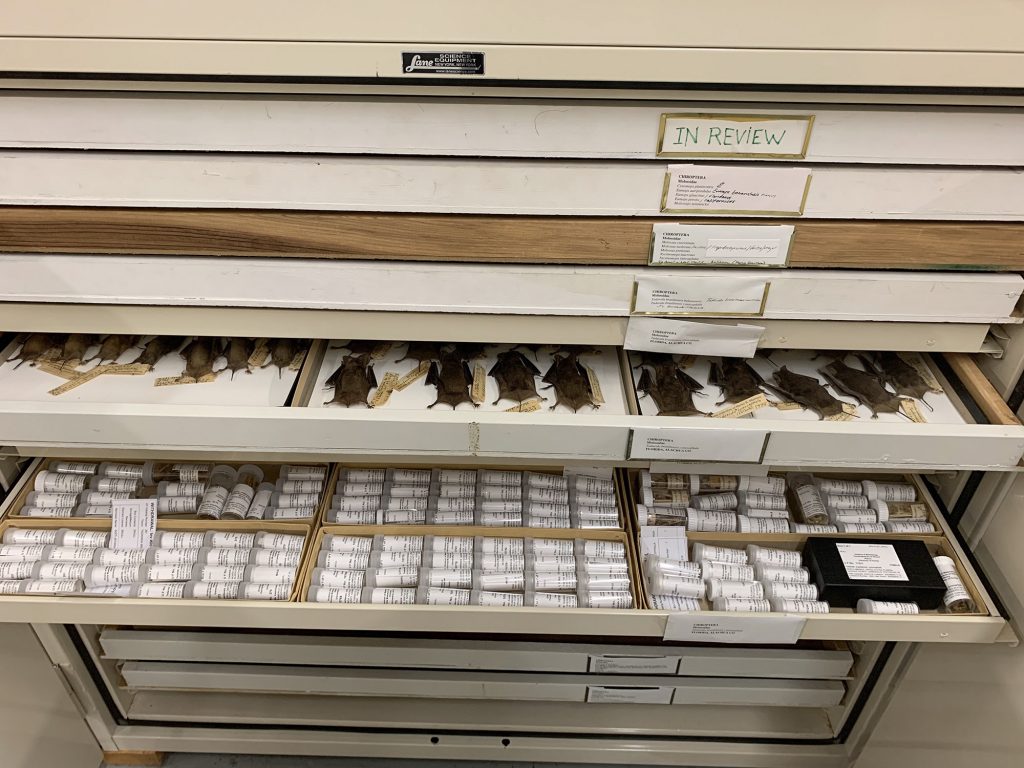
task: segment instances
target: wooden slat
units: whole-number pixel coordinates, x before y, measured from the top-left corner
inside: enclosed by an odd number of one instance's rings
[[[1017,425],[1021,423],[970,355],[965,353],[946,353],[945,357],[957,376],[974,399],[982,411],[992,424],[1007,425]]]
[[[0,252],[125,253],[148,254],[282,256],[437,261],[562,263],[624,265],[647,263],[652,223],[667,220],[641,217],[572,217],[382,214],[319,212],[90,208],[0,207]],[[1024,223],[876,221],[786,220],[797,228],[790,259],[791,266],[833,268],[963,269],[1003,271],[1024,270]],[[729,223],[772,224],[773,220],[728,219]],[[722,219],[687,219],[687,223],[725,223]]]

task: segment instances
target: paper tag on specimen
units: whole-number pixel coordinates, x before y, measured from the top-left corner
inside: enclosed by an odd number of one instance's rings
[[[921,354],[916,352],[910,352],[908,353],[901,353],[900,357],[916,369],[919,374],[925,381],[929,387],[930,391],[937,393],[942,393],[943,389]]]
[[[287,367],[291,371],[296,371],[300,370],[307,354],[305,350],[301,350],[293,356],[293,358]]]
[[[63,384],[49,391],[48,394],[55,396],[61,395],[97,378],[105,373],[103,364],[95,367],[87,372],[70,379]]]
[[[256,347],[248,359],[248,365],[255,367],[261,367],[268,358],[270,354],[270,350],[266,339],[260,339],[257,343]]]
[[[664,353],[752,358],[755,354],[761,337],[765,329],[761,326],[740,324],[722,324],[651,317],[633,316],[628,319],[624,345],[626,350],[658,352]]]
[[[604,674],[663,675],[675,675],[679,667],[681,657],[665,656],[595,655],[590,655],[588,669],[589,673]]]
[[[655,265],[734,267],[784,267],[787,263],[794,227],[789,225],[692,225],[679,223],[653,224],[649,264]]]
[[[802,215],[811,180],[811,172],[803,168],[729,165],[668,165],[661,209],[663,213],[720,213],[762,215]]]
[[[518,405],[505,409],[505,412],[534,412],[540,410],[543,402],[541,399],[533,398]]]
[[[664,427],[637,427],[632,430],[629,452],[629,459],[648,459],[686,461],[711,461],[760,462],[769,433],[767,429],[754,428],[748,429],[717,430]]]
[[[485,400],[486,386],[486,371],[483,365],[475,364],[473,370],[473,374],[471,392],[471,398],[474,403],[481,403]]]
[[[383,359],[394,343],[389,341],[379,342],[371,351],[370,354],[371,359],[376,360]]]
[[[383,377],[379,383],[376,391],[370,402],[371,407],[380,407],[387,403],[398,381],[398,374],[389,370]]]
[[[430,367],[430,361],[422,361],[415,369],[401,377],[394,387],[395,391],[402,391],[416,381],[426,375]]]
[[[670,641],[734,644],[796,644],[807,620],[799,616],[764,614],[755,616],[747,615],[728,616],[719,614],[711,615],[696,613],[671,613],[667,618],[663,640]]]
[[[143,363],[128,363],[126,364],[114,364],[105,366],[104,375],[146,375],[153,367]]]
[[[150,547],[155,536],[157,517],[157,499],[129,499],[127,500],[113,500],[112,505],[112,524],[109,548],[114,549],[146,549]]]
[[[849,578],[857,580],[886,581],[902,581],[906,582],[910,580],[905,571],[894,546],[887,544],[863,544],[837,542],[835,546]]]
[[[69,365],[59,365],[47,362],[42,362],[37,364],[37,370],[56,376],[65,380],[73,380],[82,374],[74,368],[76,367]]]
[[[715,418],[738,418],[747,416],[762,408],[769,407],[770,404],[763,393],[759,393],[732,406],[711,414]]]
[[[845,422],[854,420],[857,412],[857,407],[849,403],[844,402],[842,405],[842,413],[841,413],[823,418],[826,421]]]
[[[755,277],[696,277],[673,275],[642,276],[636,279],[634,305],[631,311],[635,314],[668,314],[718,316],[732,316],[743,315],[758,316],[764,313],[770,285],[769,281]]]
[[[916,401],[912,400],[903,400],[900,404],[900,410],[915,423],[926,423],[926,419],[920,410]]]
[[[605,403],[597,373],[589,366],[585,365],[584,366],[591,392],[591,398],[595,405],[600,405]]]

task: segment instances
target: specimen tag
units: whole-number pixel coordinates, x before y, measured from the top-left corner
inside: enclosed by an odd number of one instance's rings
[[[827,417],[823,420],[841,422],[852,421],[855,417],[857,411],[857,407],[848,403],[842,403],[842,413]]]
[[[151,366],[141,363],[130,363],[126,364],[117,364],[104,366],[105,370],[102,372],[106,375],[144,375],[151,370]]]
[[[46,362],[37,364],[37,370],[68,380],[72,380],[81,374],[71,366],[57,365]]]
[[[422,361],[417,368],[401,377],[393,388],[397,391],[402,391],[416,381],[426,375],[429,370],[430,365],[430,361]]]
[[[589,365],[583,365],[587,375],[591,393],[591,399],[595,405],[605,404],[605,402],[598,377],[595,371]]]
[[[755,411],[769,406],[770,405],[763,393],[757,394],[730,407],[712,414],[713,418],[737,418],[749,415]]]
[[[184,384],[203,383],[210,383],[216,380],[216,374],[208,374],[198,379],[189,376],[166,377],[157,378],[154,383],[154,386],[159,387]]]
[[[926,423],[926,419],[918,407],[918,404],[912,400],[903,400],[900,405],[900,410],[912,421],[918,423]]]
[[[473,370],[473,379],[471,393],[471,398],[474,403],[482,403],[486,395],[486,373],[485,369],[482,365],[476,364]]]
[[[678,223],[653,224],[649,263],[653,266],[775,267],[786,267],[794,227],[785,225],[770,226],[762,225],[694,225]]]
[[[662,213],[720,213],[766,215],[802,215],[811,182],[811,172],[805,168],[759,165],[755,167],[739,165],[671,165],[666,169],[661,208]]]
[[[370,402],[371,407],[380,407],[387,403],[398,381],[398,376],[394,371],[389,371],[384,376],[380,382],[374,395]]]
[[[112,524],[109,548],[117,550],[130,549],[134,550],[150,548],[155,535],[157,516],[157,500],[153,499],[141,499],[113,500],[111,507]]]
[[[104,372],[103,370],[104,366],[97,366],[89,371],[67,381],[54,389],[49,391],[49,395],[59,396],[101,376]]]
[[[377,344],[370,352],[370,357],[375,360],[382,359],[392,347],[392,342],[388,341],[384,341]]]
[[[516,406],[506,409],[505,412],[534,412],[540,410],[543,401],[535,398]]]
[[[801,410],[804,408],[798,403],[781,401],[779,402],[770,402],[769,405],[781,411],[796,410]]]
[[[288,366],[288,370],[292,371],[296,371],[300,370],[306,355],[306,350],[301,350],[297,352]]]
[[[269,356],[270,352],[266,339],[260,339],[257,343],[257,345],[253,352],[248,359],[248,364],[254,367],[258,367],[262,366]]]

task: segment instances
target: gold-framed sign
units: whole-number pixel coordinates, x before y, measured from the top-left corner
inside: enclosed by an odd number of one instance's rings
[[[814,121],[814,115],[763,115],[687,113],[663,113],[661,117],[656,155],[660,157],[684,157],[802,159],[806,158]]]
[[[742,216],[802,216],[809,193],[812,173],[805,167],[677,164],[667,166],[663,186],[660,211],[667,214],[716,214]]]

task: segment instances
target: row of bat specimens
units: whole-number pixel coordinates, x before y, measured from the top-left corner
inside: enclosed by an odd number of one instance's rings
[[[660,416],[705,416],[764,394],[771,405],[793,404],[823,420],[851,414],[851,406],[864,407],[873,419],[888,413],[910,419],[904,412],[906,403],[922,404],[928,412],[934,410],[928,399],[938,400],[943,390],[917,353],[772,350],[762,350],[752,359],[692,357],[632,351],[630,359],[637,391],[642,405],[646,397],[653,401]]]
[[[6,362],[16,369],[25,363],[34,366],[49,364],[63,370],[87,370],[93,362],[97,365],[117,364],[154,366],[167,356],[180,356],[184,363],[181,377],[198,380],[230,371],[232,380],[237,372],[251,373],[254,366],[251,359],[259,347],[267,346],[268,354],[260,367],[276,366],[279,374],[291,365],[296,356],[308,349],[309,341],[289,338],[263,340],[243,337],[163,336],[68,334],[30,333],[19,340],[19,348]]]
[[[340,362],[324,382],[324,387],[334,392],[324,406],[380,406],[389,400],[376,395],[379,387],[388,386],[387,395],[415,386],[434,388],[434,399],[416,407],[448,406],[454,409],[464,404],[475,407],[485,404],[516,408],[529,403],[534,411],[545,404],[551,410],[562,408],[575,413],[583,408],[598,409],[603,402],[593,383],[593,370],[588,368],[588,358],[601,354],[597,348],[573,345],[487,344],[472,342],[387,342],[354,340],[334,343],[328,350],[342,350]],[[402,369],[407,371],[402,379],[396,379]],[[393,377],[384,384],[384,375]]]

